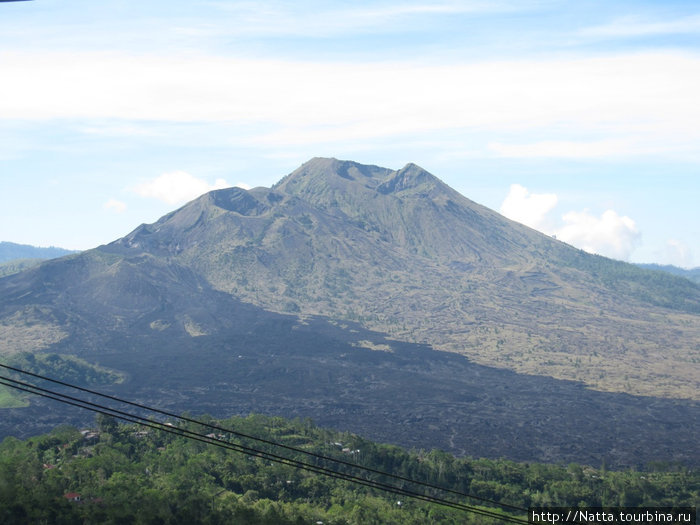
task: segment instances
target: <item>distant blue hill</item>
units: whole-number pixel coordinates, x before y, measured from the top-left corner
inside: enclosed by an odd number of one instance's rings
[[[662,265],[653,263],[651,264],[640,264],[642,263],[636,265],[646,269],[661,271],[686,278],[695,282],[700,283],[700,267],[690,269],[686,269],[670,265]]]
[[[0,241],[0,263],[20,259],[52,259],[76,252],[56,247],[37,247],[29,245],[19,244],[10,242]]]

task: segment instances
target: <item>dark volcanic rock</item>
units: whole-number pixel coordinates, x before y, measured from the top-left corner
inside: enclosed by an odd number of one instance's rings
[[[584,253],[505,218],[464,197],[413,163],[397,171],[333,159],[313,159],[271,188],[227,189],[211,192],[105,246],[58,260],[0,279],[0,354],[6,357],[20,351],[72,354],[123,373],[128,379],[112,391],[150,404],[218,415],[253,412],[310,416],[320,423],[361,432],[373,438],[421,448],[440,447],[462,454],[504,456],[516,459],[633,465],[656,459],[697,463],[698,404],[681,398],[698,398],[700,373],[693,357],[700,339],[700,288],[687,280]],[[2,412],[3,433],[39,431],[63,418],[67,410],[47,414],[43,400],[28,408]]]

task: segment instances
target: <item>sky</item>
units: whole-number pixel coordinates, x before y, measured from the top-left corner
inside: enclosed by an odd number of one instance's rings
[[[38,0],[0,3],[0,241],[84,250],[121,238],[142,223],[150,223],[207,190],[230,186],[268,187],[312,157],[333,157],[397,169],[413,161],[470,199],[582,249],[621,260],[697,267],[700,261],[700,3],[693,1],[400,1],[250,2],[228,1]]]

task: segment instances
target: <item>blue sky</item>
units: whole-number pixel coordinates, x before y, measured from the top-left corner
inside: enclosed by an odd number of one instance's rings
[[[331,156],[398,169],[409,162],[417,163],[471,199],[586,250],[628,261],[668,263],[686,267],[700,266],[700,5],[696,2],[623,2],[505,1],[382,2],[70,1],[35,0],[0,5],[0,240],[86,250],[124,235],[141,223],[151,222],[202,192],[227,185],[269,186],[313,156]]]

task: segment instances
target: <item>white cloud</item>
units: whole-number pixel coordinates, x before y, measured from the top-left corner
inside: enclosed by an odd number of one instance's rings
[[[577,212],[573,211],[565,214],[562,218],[565,225],[556,231],[557,238],[591,253],[595,253],[620,260],[628,260],[630,255],[640,240],[640,234],[633,220],[626,216],[620,216],[613,210],[607,210],[598,218],[587,211]]]
[[[94,53],[36,53],[7,51],[0,56],[0,68],[6,81],[0,82],[0,119],[78,119],[89,123],[92,119],[111,119],[123,122],[127,130],[136,123],[191,122],[220,122],[250,130],[251,142],[268,147],[293,145],[303,141],[327,142],[453,130],[505,133],[521,132],[562,138],[555,141],[523,145],[492,144],[492,149],[503,155],[598,156],[615,155],[629,147],[636,153],[653,144],[660,151],[698,152],[700,109],[696,96],[700,89],[700,56],[675,52],[630,54],[582,59],[553,59],[429,64],[421,62],[354,62],[338,63],[240,59],[199,55],[172,57]],[[566,136],[599,136],[596,141],[579,144]]]
[[[512,184],[500,208],[500,212],[506,217],[548,234],[552,234],[561,240],[586,251],[621,260],[627,260],[639,242],[641,235],[632,219],[627,216],[620,216],[615,210],[607,210],[599,218],[588,211],[570,211],[561,217],[562,223],[556,224],[550,216],[558,202],[558,196],[553,193],[534,194],[520,184]]]
[[[558,199],[557,194],[531,194],[528,189],[518,184],[512,184],[509,191],[500,208],[500,213],[509,218],[543,232],[546,227],[546,215],[557,205]]]
[[[163,174],[156,178],[148,182],[140,184],[134,187],[133,191],[143,197],[148,197],[157,199],[172,205],[191,200],[209,191],[224,188],[230,185],[223,179],[217,179],[213,185],[186,172],[182,171],[176,171]]]
[[[252,185],[251,187],[249,184],[242,182],[238,182],[232,185],[235,187],[237,187],[246,190],[248,190],[252,189]]]
[[[127,206],[124,202],[111,198],[103,204],[103,208],[106,210],[112,211],[116,213],[122,213],[126,210]]]

